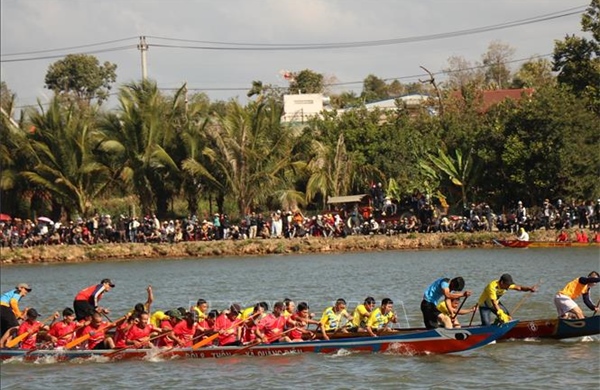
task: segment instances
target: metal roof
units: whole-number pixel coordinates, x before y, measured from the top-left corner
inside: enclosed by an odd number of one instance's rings
[[[361,202],[361,200],[368,194],[362,194],[358,195],[341,196],[329,197],[327,203],[327,204],[348,203],[352,203]]]

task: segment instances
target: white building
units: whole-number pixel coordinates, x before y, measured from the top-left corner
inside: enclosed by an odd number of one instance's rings
[[[320,118],[320,114],[329,103],[329,97],[326,97],[321,94],[296,94],[292,95],[284,95],[284,114],[281,120],[283,122],[304,122],[312,117],[319,116]]]

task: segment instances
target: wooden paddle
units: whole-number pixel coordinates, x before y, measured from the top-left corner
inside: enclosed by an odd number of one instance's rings
[[[465,296],[465,297],[454,314],[451,316],[451,320],[455,320],[463,306],[468,298],[468,296]]]
[[[471,326],[476,312],[477,312],[478,304],[475,305],[475,310],[474,310],[469,322],[469,325],[467,326]]]
[[[65,350],[69,350],[86,341],[91,337],[91,333],[89,333],[73,340],[65,345]],[[113,328],[118,325],[118,323],[127,318],[127,316],[122,316],[124,317],[118,318],[116,322],[107,324],[104,326],[95,331],[96,332],[105,331],[109,329]]]
[[[44,324],[51,319],[55,319],[55,315],[53,313],[52,315],[43,320],[41,324],[34,330],[27,331],[20,335],[10,340],[6,343],[6,348],[11,348],[15,346],[28,337],[32,335],[37,334],[42,327],[46,325]]]
[[[594,311],[592,316],[594,316],[599,312],[600,304],[600,299],[599,299],[596,305],[596,309]]]
[[[195,350],[200,348],[211,343],[216,339],[218,338],[219,334],[218,330],[215,334],[208,337],[207,338],[200,341],[192,346],[192,350]],[[255,314],[249,317],[244,320],[237,320],[228,328],[224,331],[228,331],[254,318],[260,314],[261,313],[255,313]]]
[[[510,315],[512,318],[516,312],[522,305],[533,293],[533,291],[527,293],[517,304],[513,310]],[[537,289],[542,282],[542,279],[540,279],[538,283],[535,285],[533,287],[534,290],[538,290]]]

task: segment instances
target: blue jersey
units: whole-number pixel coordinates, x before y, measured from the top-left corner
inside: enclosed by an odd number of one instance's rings
[[[437,305],[439,301],[441,301],[444,297],[444,293],[442,289],[449,288],[449,278],[440,278],[435,281],[425,290],[423,298],[426,301]]]
[[[15,298],[19,302],[22,297],[19,291],[15,289],[14,289],[5,293],[0,296],[0,304],[4,306],[10,307],[10,301]]]

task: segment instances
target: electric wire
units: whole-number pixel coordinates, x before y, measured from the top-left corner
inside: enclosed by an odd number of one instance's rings
[[[29,61],[35,61],[39,60],[48,59],[60,58],[65,57],[65,54],[56,54],[58,55],[53,55],[38,57],[27,58],[17,59],[0,59],[0,63],[22,62]],[[93,54],[109,52],[126,50],[130,49],[134,49],[138,46],[134,45],[125,45],[125,46],[103,49],[81,52],[76,54]]]

